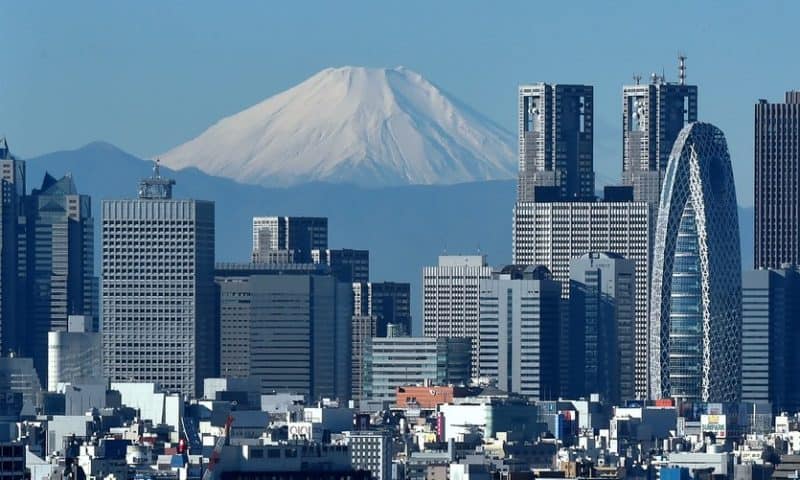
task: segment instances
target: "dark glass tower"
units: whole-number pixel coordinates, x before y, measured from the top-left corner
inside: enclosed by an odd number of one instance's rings
[[[785,103],[771,104],[761,99],[755,106],[755,138],[754,146],[755,174],[755,199],[754,258],[755,268],[781,268],[783,264],[800,265],[800,91],[786,92]]]
[[[46,384],[48,353],[48,331],[67,331],[68,315],[86,315],[93,319],[92,330],[97,332],[97,293],[95,289],[93,247],[93,222],[90,196],[79,193],[70,174],[58,180],[46,173],[41,188],[33,190],[26,200],[27,256],[27,280],[26,284],[28,317],[27,328],[29,351],[24,353],[33,357],[34,365],[42,380]]]
[[[586,85],[538,84],[519,86],[519,169],[518,202],[586,200],[594,198],[593,145],[593,87]]]
[[[23,227],[20,223],[25,195],[25,162],[14,157],[11,153],[5,138],[0,136],[0,188],[2,188],[2,197],[0,201],[0,357],[13,352],[20,355],[24,340],[24,293],[22,273],[24,274],[24,244]]]

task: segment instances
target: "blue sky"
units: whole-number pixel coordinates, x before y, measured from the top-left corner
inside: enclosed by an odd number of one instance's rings
[[[795,55],[800,2],[673,1],[663,2],[481,2],[419,1],[387,2],[3,2],[0,6],[3,23],[0,32],[0,134],[7,135],[13,149],[23,157],[78,147],[93,140],[106,140],[139,156],[153,156],[198,134],[211,123],[293,85],[329,65],[408,66],[510,130],[515,131],[516,85],[526,82],[588,83],[595,85],[596,167],[599,183],[619,179],[621,134],[621,88],[636,73],[664,72],[675,80],[677,52],[688,54],[688,82],[700,85],[699,118],[720,125],[728,137],[741,204],[752,205],[752,167],[753,105],[759,98],[782,99],[785,90],[800,88],[800,64]]]

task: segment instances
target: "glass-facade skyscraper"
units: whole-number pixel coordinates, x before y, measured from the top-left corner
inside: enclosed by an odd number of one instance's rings
[[[735,188],[731,164],[724,135],[717,127],[706,123],[692,123],[683,129],[676,140],[667,168],[660,200],[654,254],[650,311],[650,398],[671,397],[689,401],[734,402],[741,398],[741,265],[739,232]]]
[[[91,318],[89,331],[97,331],[97,295],[94,277],[93,236],[94,231],[90,196],[79,194],[71,174],[57,179],[46,173],[41,187],[33,190],[26,199],[27,258],[26,277],[26,304],[28,312],[27,333],[30,354],[34,360],[34,365],[45,385],[48,368],[48,331],[67,331],[69,315],[84,315]]]
[[[22,214],[25,195],[25,162],[14,157],[11,152],[5,137],[0,137],[0,186],[2,190],[0,200],[0,357],[13,353],[20,355],[24,346],[24,290],[20,273],[24,273],[24,269],[20,270],[20,262],[24,262],[24,237],[20,218]],[[23,247],[22,253],[19,246]]]

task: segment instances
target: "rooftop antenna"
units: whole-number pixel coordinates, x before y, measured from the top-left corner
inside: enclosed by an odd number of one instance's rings
[[[684,86],[686,75],[686,68],[685,61],[687,57],[684,53],[679,53],[679,84]]]
[[[633,77],[633,79],[635,83],[635,85],[640,85],[640,83],[642,76],[639,74],[634,74]]]

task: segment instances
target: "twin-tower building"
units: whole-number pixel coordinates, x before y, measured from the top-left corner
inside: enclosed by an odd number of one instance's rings
[[[685,84],[685,59],[681,56],[678,82],[670,82],[655,73],[647,84],[636,78],[634,84],[623,87],[623,185],[606,187],[601,201],[595,193],[593,154],[593,86],[584,85],[539,84],[519,86],[519,183],[513,230],[513,263],[545,265],[562,285],[562,299],[569,300],[570,260],[590,252],[609,252],[633,261],[635,268],[632,348],[619,350],[625,358],[619,364],[634,366],[620,371],[623,398],[650,398],[673,397],[689,401],[735,401],[741,399],[741,264],[736,196],[730,159],[723,133],[713,125],[698,122],[697,86]],[[615,349],[630,344],[630,330],[620,329]],[[561,338],[570,337],[569,321],[561,321]]]

